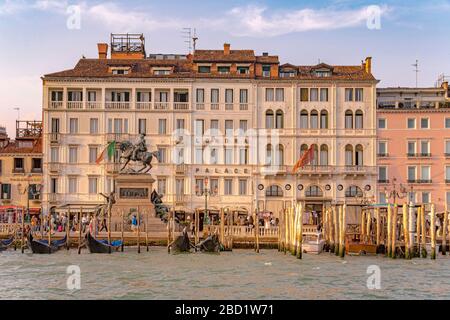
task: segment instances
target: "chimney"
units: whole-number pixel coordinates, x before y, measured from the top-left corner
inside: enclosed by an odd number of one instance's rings
[[[98,51],[99,59],[107,59],[108,44],[104,43],[98,43],[97,45],[98,47]]]
[[[366,57],[365,62],[365,69],[366,73],[371,73],[372,71],[372,57]]]
[[[264,52],[261,54],[265,57],[267,57],[269,55],[268,52]]]
[[[224,55],[229,55],[230,53],[230,44],[228,43],[224,43]]]

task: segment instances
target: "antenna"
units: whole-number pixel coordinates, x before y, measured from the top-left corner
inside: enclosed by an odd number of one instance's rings
[[[190,28],[183,28],[181,32],[184,39],[184,43],[186,43],[188,47],[188,52],[191,53],[192,49],[192,28],[188,27]]]
[[[196,30],[194,27],[194,34],[192,38],[193,44],[193,49],[195,53],[196,47],[196,42],[198,39],[196,32]]]
[[[20,121],[20,108],[19,107],[16,107],[12,109],[15,110],[16,110],[18,114],[17,116],[17,120]]]
[[[421,71],[417,68],[419,67],[419,62],[416,58],[416,63],[411,65],[414,67],[415,67],[414,73],[415,72],[416,74],[416,89],[418,86],[418,73]]]

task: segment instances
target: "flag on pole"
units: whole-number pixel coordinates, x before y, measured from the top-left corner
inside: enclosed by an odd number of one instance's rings
[[[299,168],[303,168],[306,165],[313,161],[314,157],[314,151],[313,146],[312,144],[309,148],[295,164],[292,172],[295,173],[297,172]]]
[[[107,154],[109,159],[113,158],[115,150],[116,144],[116,143],[117,142],[113,141],[109,143],[101,153],[96,160],[96,164],[99,165],[101,161],[105,158],[105,154]]]

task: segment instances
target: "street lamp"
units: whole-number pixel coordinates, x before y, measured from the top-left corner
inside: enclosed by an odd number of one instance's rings
[[[29,219],[30,215],[30,195],[32,195],[34,200],[34,197],[41,194],[42,184],[34,184],[35,188],[31,188],[32,185],[30,183],[31,178],[31,174],[29,174],[27,179],[28,183],[26,187],[24,187],[22,192],[22,185],[20,182],[17,186],[19,193],[23,194],[27,193],[27,216]]]
[[[209,215],[207,207],[208,203],[208,197],[215,196],[217,195],[218,189],[216,185],[212,191],[208,186],[208,178],[204,178],[204,186],[202,190],[201,191],[199,187],[197,184],[195,189],[196,191],[196,195],[199,196],[204,196],[205,198],[205,209],[204,220],[204,224],[209,224],[210,220],[209,219]]]
[[[397,190],[396,185],[396,178],[394,178],[392,184],[392,190],[388,192],[386,186],[384,189],[387,200],[388,199],[394,198],[394,203],[396,203],[397,199],[402,199],[406,197],[407,193],[407,188],[400,183],[399,186],[399,190]],[[413,188],[412,184],[411,187],[411,193],[413,189]]]

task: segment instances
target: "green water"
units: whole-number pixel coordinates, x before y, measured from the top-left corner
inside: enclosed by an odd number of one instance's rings
[[[316,256],[305,254],[302,260],[280,253],[276,250],[262,250],[258,255],[252,250],[236,250],[215,255],[198,253],[174,255],[168,255],[165,247],[152,247],[149,253],[144,250],[139,255],[136,248],[127,248],[125,253],[116,252],[110,255],[98,255],[90,254],[84,251],[79,256],[75,249],[68,252],[64,250],[52,255],[42,255],[22,254],[18,251],[8,251],[0,253],[0,299],[401,299],[450,299],[450,257],[440,257],[434,261],[428,259],[394,260],[383,257],[348,257],[344,259],[325,253]],[[69,265],[79,265],[81,272],[81,290],[68,290],[66,283],[69,276],[66,272]],[[371,265],[380,266],[381,276],[381,289],[367,289],[367,268]]]

